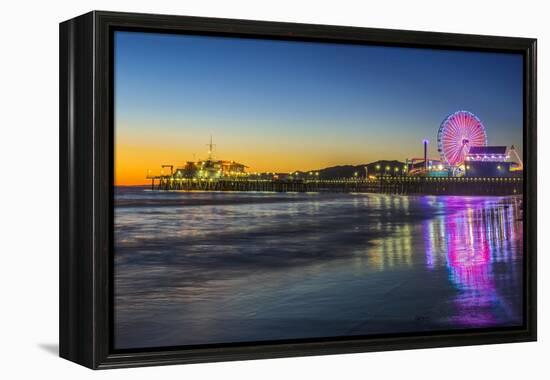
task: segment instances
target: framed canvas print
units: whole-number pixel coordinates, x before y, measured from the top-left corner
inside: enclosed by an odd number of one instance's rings
[[[60,24],[60,356],[91,368],[105,368],[528,341],[536,340],[536,39],[466,35],[94,11]]]

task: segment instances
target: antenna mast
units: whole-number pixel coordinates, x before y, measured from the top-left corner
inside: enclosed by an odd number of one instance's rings
[[[210,135],[210,143],[208,144],[207,145],[209,149],[208,152],[208,160],[210,160],[211,162],[212,158],[213,148],[216,144],[213,144],[212,139],[212,135]]]

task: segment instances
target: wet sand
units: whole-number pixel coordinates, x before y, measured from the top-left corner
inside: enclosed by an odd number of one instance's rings
[[[522,225],[520,211],[521,197],[450,197],[394,196],[375,194],[303,194],[154,192],[139,188],[118,188],[116,192],[115,223],[115,348],[131,348],[361,335],[472,328],[515,326],[522,324]]]

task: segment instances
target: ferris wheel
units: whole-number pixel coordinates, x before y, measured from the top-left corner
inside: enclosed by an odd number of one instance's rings
[[[483,146],[487,145],[487,137],[485,128],[479,118],[470,112],[466,111],[457,111],[446,118],[440,125],[437,137],[438,145],[438,149],[442,162],[447,166],[451,168],[456,168],[463,164],[467,153],[470,147],[475,146]]]

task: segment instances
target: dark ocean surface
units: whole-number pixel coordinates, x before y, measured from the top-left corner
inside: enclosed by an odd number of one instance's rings
[[[522,325],[522,224],[521,197],[404,196],[364,194],[185,192],[164,192],[132,187],[120,187],[115,190],[115,345],[117,349],[376,334],[511,326]]]

